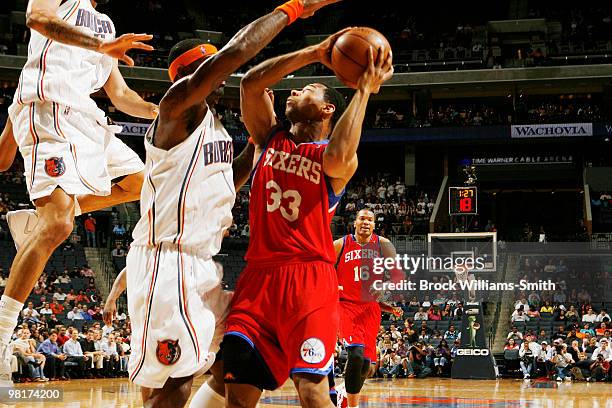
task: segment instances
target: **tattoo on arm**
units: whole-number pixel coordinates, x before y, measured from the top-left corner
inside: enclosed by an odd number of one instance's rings
[[[33,28],[50,39],[55,41],[92,50],[97,50],[101,43],[101,40],[95,37],[86,34],[73,27],[57,17],[42,17],[39,21]]]

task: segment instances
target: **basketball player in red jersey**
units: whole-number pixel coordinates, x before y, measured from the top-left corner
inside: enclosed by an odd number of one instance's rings
[[[374,280],[385,281],[384,273],[377,273],[374,268],[374,258],[395,258],[396,250],[389,240],[374,233],[375,225],[375,215],[370,209],[363,209],[358,212],[354,223],[355,233],[333,241],[337,259],[337,270],[340,293],[340,337],[349,352],[344,375],[347,405],[343,405],[344,396],[342,388],[338,388],[338,406],[346,406],[352,408],[359,406],[359,394],[376,361],[376,338],[381,322],[381,311],[391,313],[398,317],[403,314],[402,309],[380,301],[380,291],[375,289]],[[399,271],[393,270],[389,279],[397,281]]]
[[[347,184],[357,168],[357,149],[368,99],[393,73],[391,56],[385,59],[380,51],[374,60],[374,50],[370,50],[369,66],[360,79],[352,100],[345,111],[343,97],[335,90],[319,83],[310,84],[300,90],[293,90],[286,103],[286,115],[292,125],[288,130],[278,125],[272,104],[264,91],[287,75],[311,63],[321,62],[329,66],[331,52],[338,33],[320,44],[266,61],[248,72],[241,82],[241,107],[244,122],[254,142],[257,160],[252,175],[250,209],[251,239],[246,257],[247,265],[238,282],[232,303],[222,348],[223,352],[227,402],[229,407],[256,407],[263,389],[277,389],[291,376],[296,386],[302,407],[331,407],[327,375],[332,368],[338,325],[338,283],[334,266],[334,247],[329,225],[334,211]]]

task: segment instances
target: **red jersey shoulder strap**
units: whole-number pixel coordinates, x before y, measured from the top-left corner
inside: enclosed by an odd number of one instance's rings
[[[251,171],[249,178],[249,184],[252,185],[252,181],[261,160],[264,156],[273,139],[275,139],[279,134],[283,134],[287,130],[281,126],[277,126],[272,128],[269,134],[266,138],[266,140],[261,153]]]
[[[383,256],[381,240],[380,241],[380,236],[375,233],[372,234],[371,242],[376,245],[377,243],[378,248],[378,252],[380,257],[382,257]]]
[[[335,267],[337,270],[341,259],[343,259],[345,250],[346,248],[347,238],[350,239],[351,235],[344,235],[343,238],[342,247],[338,257],[337,257],[335,265]]]

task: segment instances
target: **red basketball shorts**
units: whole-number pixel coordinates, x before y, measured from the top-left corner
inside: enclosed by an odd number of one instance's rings
[[[339,336],[346,346],[364,346],[364,356],[372,363],[376,363],[376,338],[381,322],[381,310],[378,302],[358,303],[347,301],[340,301],[340,325]]]
[[[280,387],[294,373],[328,374],[333,365],[339,320],[338,310],[339,298],[337,276],[333,266],[325,261],[275,266],[261,266],[247,265],[237,284],[226,326],[226,337],[234,335],[243,338],[259,353],[271,372],[276,387]]]

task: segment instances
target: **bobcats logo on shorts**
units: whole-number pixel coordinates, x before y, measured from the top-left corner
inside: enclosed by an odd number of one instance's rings
[[[324,360],[326,354],[325,349],[323,342],[319,339],[314,337],[306,340],[302,343],[301,348],[301,356],[304,361],[311,364],[317,364]]]
[[[179,339],[175,340],[168,340],[158,341],[157,344],[156,354],[158,361],[164,365],[172,365],[176,363],[179,359],[181,355],[181,349],[179,343]]]
[[[53,177],[60,177],[65,173],[66,167],[64,163],[63,158],[59,157],[53,157],[45,160],[45,171],[48,176]]]

